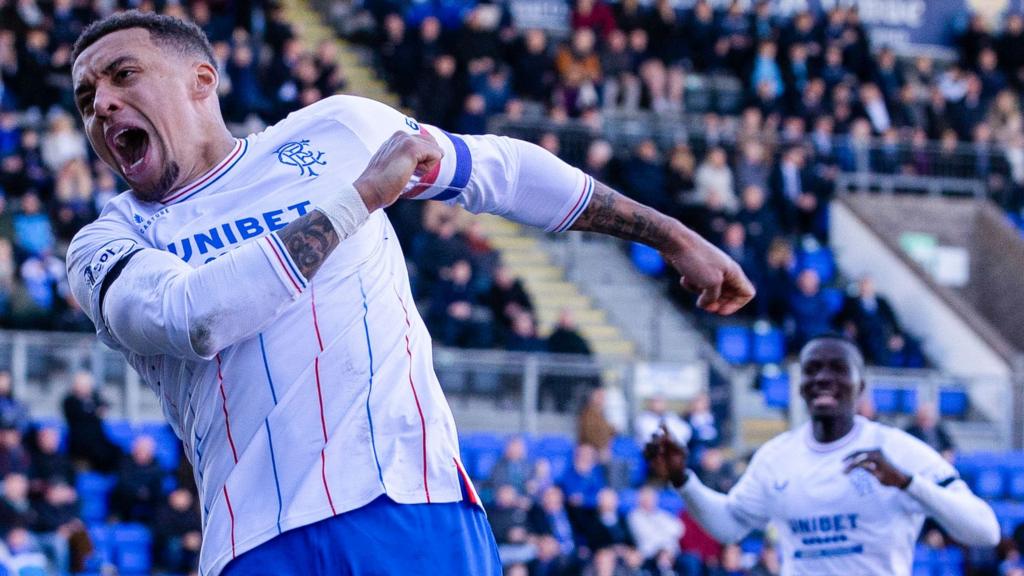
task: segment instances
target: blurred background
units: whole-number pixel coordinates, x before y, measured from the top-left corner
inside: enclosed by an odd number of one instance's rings
[[[255,132],[306,105],[339,92],[376,98],[455,133],[500,133],[535,142],[601,180],[697,229],[738,261],[758,287],[758,298],[734,318],[720,319],[700,313],[656,252],[643,246],[582,234],[551,235],[434,203],[402,202],[389,209],[407,256],[419,307],[436,341],[435,364],[460,428],[463,461],[482,492],[509,576],[778,575],[772,530],[723,548],[693,523],[677,493],[647,481],[640,447],[661,421],[692,450],[692,467],[708,486],[728,491],[759,444],[806,419],[795,388],[794,353],[815,334],[838,330],[858,342],[871,366],[861,414],[908,430],[944,454],[998,514],[1005,538],[997,550],[966,550],[928,523],[915,552],[914,576],[1024,575],[1024,283],[1024,126],[1020,98],[1024,75],[1024,4],[1018,1],[906,0],[479,0],[0,0],[0,574],[192,574],[202,537],[191,470],[153,395],[119,356],[96,343],[90,322],[69,294],[63,257],[70,238],[126,186],[89,150],[71,99],[70,48],[86,24],[119,9],[136,8],[190,18],[210,36],[220,70],[222,110],[236,136]]]

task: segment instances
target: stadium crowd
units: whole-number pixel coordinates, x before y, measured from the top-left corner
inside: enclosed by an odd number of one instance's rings
[[[735,546],[716,543],[686,512],[680,495],[666,486],[648,481],[641,453],[642,446],[661,425],[691,448],[690,466],[705,485],[727,492],[743,472],[747,459],[728,450],[706,394],[698,395],[684,407],[653,396],[632,422],[633,437],[616,428],[602,388],[592,392],[578,415],[576,438],[464,434],[460,442],[467,471],[474,477],[497,540],[507,576],[767,576],[779,574],[779,561],[771,531],[757,532]],[[107,419],[107,405],[88,372],[73,373],[63,404],[64,421],[37,421],[12,394],[10,373],[0,371],[0,567],[13,571],[32,566],[55,573],[108,573],[116,566],[120,573],[194,574],[201,537],[200,517],[192,475],[175,438],[158,425],[149,431],[117,432],[120,423]],[[1018,550],[1024,550],[1024,522],[992,554],[956,554],[970,568],[965,573],[1019,576],[1024,567]],[[956,452],[933,406],[922,404],[908,431],[954,461]],[[146,525],[143,560],[126,560],[125,552],[111,553],[104,533]],[[957,547],[935,526],[926,523],[917,554],[949,553]],[[870,405],[864,403],[860,411],[871,418]]]
[[[722,11],[703,0],[684,10],[669,2],[573,0],[566,22],[547,23],[548,30],[521,27],[509,3],[370,2],[379,24],[373,34],[355,35],[371,44],[385,79],[420,119],[462,132],[479,133],[494,129],[533,141],[643,202],[675,216],[713,240],[740,263],[759,289],[759,297],[746,314],[784,328],[791,351],[812,335],[833,327],[857,338],[873,364],[915,368],[925,363],[916,339],[902,329],[891,310],[876,298],[871,279],[853,283],[834,276],[834,269],[807,265],[805,256],[828,249],[828,206],[840,174],[850,172],[982,179],[993,197],[1018,220],[1024,207],[1024,136],[1019,91],[1024,73],[1024,16],[1011,12],[995,32],[982,17],[972,17],[959,38],[959,60],[901,59],[887,47],[872,47],[857,12],[840,6],[820,16],[806,11],[787,18],[774,16],[771,2],[756,2],[749,13],[738,0]],[[830,284],[838,288],[841,297],[829,297]],[[733,89],[717,92],[724,79]],[[647,119],[624,128],[624,121]]]

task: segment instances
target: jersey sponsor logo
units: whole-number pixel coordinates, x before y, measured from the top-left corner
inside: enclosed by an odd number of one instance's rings
[[[275,150],[279,162],[285,165],[298,167],[301,176],[315,177],[319,175],[314,169],[315,166],[327,164],[322,159],[324,152],[310,149],[308,140],[286,142]]]
[[[174,241],[168,244],[165,249],[188,262],[196,256],[208,256],[205,261],[213,260],[226,249],[239,243],[282,229],[293,220],[306,214],[309,210],[312,201],[306,200],[299,203],[253,216],[248,216],[217,224],[208,229]]]
[[[90,289],[102,281],[107,270],[122,257],[132,251],[137,245],[135,241],[128,239],[118,239],[107,243],[97,251],[93,255],[92,259],[88,266],[83,270],[83,275]]]
[[[788,521],[791,532],[795,535],[803,534],[830,533],[834,532],[837,533],[857,529],[859,515],[856,513],[849,513],[845,514],[838,514],[800,518],[793,518]]]
[[[410,127],[413,131],[418,132],[420,131],[420,126],[417,121],[410,117],[405,117],[405,124]]]

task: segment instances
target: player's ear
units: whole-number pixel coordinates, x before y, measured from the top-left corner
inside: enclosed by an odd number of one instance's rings
[[[216,68],[207,62],[200,62],[195,65],[194,74],[193,92],[197,100],[201,100],[211,96],[216,96],[216,89],[219,82],[219,76]]]

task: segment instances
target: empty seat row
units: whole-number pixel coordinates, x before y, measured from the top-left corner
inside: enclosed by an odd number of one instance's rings
[[[91,526],[88,531],[94,547],[93,552],[86,561],[86,570],[105,573],[112,566],[116,566],[119,575],[139,575],[151,573],[152,561],[151,554],[152,536],[149,529],[144,525],[132,523]]]
[[[726,325],[718,328],[716,336],[716,349],[722,357],[732,364],[744,364],[748,363],[767,364],[776,364],[782,362],[785,356],[785,339],[782,330],[774,327],[763,327],[759,325],[756,329],[740,325]]]

